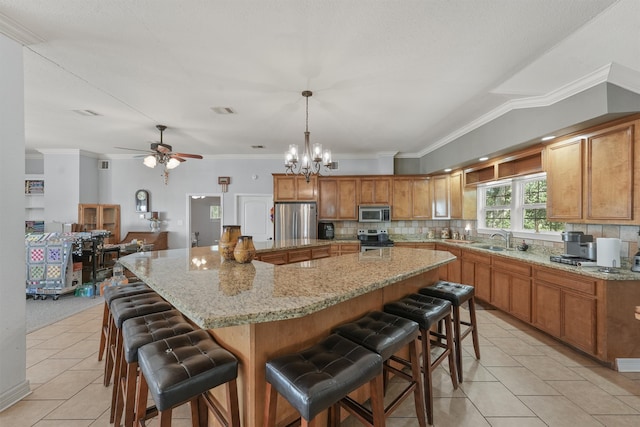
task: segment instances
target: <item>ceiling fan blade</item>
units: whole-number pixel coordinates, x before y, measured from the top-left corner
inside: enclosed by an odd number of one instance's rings
[[[187,160],[177,156],[176,153],[174,153],[169,156],[173,159],[179,160],[177,161],[181,162],[185,162]]]
[[[179,153],[171,153],[175,156],[179,156],[188,158],[199,159],[203,159],[203,157],[204,156],[195,154]]]
[[[147,153],[153,153],[152,151],[148,150],[136,149],[132,148],[120,147],[115,147],[113,148],[127,150],[131,151],[135,151]]]

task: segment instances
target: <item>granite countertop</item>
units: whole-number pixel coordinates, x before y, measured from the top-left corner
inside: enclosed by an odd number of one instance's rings
[[[283,250],[299,249],[329,245],[333,243],[359,243],[358,239],[340,240],[305,239],[296,239],[292,240],[271,241],[261,242],[253,242],[257,252],[260,253]]]
[[[416,238],[404,239],[398,236],[394,236],[394,242],[414,242],[437,243],[475,251],[489,255],[507,258],[545,267],[552,268],[572,273],[604,280],[610,280],[614,281],[623,280],[636,280],[640,281],[640,273],[634,272],[630,270],[631,266],[627,260],[622,260],[622,266],[609,273],[601,272],[597,266],[575,266],[549,261],[550,254],[531,251],[520,251],[514,248],[501,250],[499,251],[483,248],[481,247],[491,245],[487,242],[460,241],[437,239],[426,239]]]
[[[119,258],[122,264],[198,325],[205,329],[245,324],[265,322],[301,317],[350,299],[433,269],[455,260],[455,256],[445,251],[420,251],[420,255],[416,256],[417,251],[407,248],[388,248],[279,266],[257,261],[246,264],[239,264],[233,261],[221,262],[220,254],[212,247],[192,248],[136,253]],[[326,244],[326,240],[305,243],[297,241],[293,247]],[[286,244],[276,249],[292,248]]]

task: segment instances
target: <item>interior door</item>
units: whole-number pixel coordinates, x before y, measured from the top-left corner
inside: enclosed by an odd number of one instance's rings
[[[237,222],[241,225],[242,234],[253,236],[253,241],[258,242],[273,240],[273,221],[271,209],[273,208],[273,199],[271,195],[236,195],[236,204]]]
[[[188,194],[188,204],[187,202],[189,223],[188,238],[188,247],[205,246],[213,246],[217,245],[221,235],[222,207],[222,199],[221,195],[211,194]]]

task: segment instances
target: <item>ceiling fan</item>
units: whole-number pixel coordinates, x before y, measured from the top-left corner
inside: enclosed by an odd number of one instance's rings
[[[203,159],[203,155],[174,152],[172,150],[172,146],[163,142],[163,133],[168,127],[164,125],[156,125],[156,127],[160,132],[160,142],[154,142],[150,144],[150,151],[119,147],[116,148],[128,150],[149,152],[147,153],[151,153],[145,156],[143,161],[144,165],[153,168],[158,164],[164,165],[166,169],[173,169],[186,160],[186,158]]]

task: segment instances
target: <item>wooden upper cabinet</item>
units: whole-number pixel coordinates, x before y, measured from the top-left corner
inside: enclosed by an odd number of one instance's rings
[[[387,177],[382,178],[374,177],[364,177],[360,179],[360,199],[359,203],[363,205],[389,205],[391,202],[391,191],[392,183],[391,178]]]
[[[449,182],[450,184],[450,219],[464,219],[463,211],[464,201],[463,176],[462,171],[459,171],[451,173]]]
[[[393,199],[391,214],[392,220],[415,219],[431,219],[431,203],[429,178],[425,177],[403,177],[393,179],[393,192],[392,201]]]
[[[626,224],[637,222],[640,212],[640,203],[634,203],[640,196],[640,184],[635,184],[634,176],[640,169],[640,154],[636,144],[640,144],[640,120],[602,127],[572,138],[549,145],[546,149],[547,193],[547,217],[555,221],[566,221]]]
[[[585,184],[586,212],[585,220],[633,220],[634,166],[634,125],[626,125],[620,127],[604,131],[589,137],[586,141],[586,180]]]
[[[308,184],[304,176],[280,174],[274,174],[273,177],[274,197],[274,201],[316,201],[318,184],[317,176],[311,176]]]
[[[358,183],[359,179],[356,177],[338,177],[334,178],[322,178],[319,182],[319,219],[354,220],[358,220],[358,203],[357,199],[358,191]]]
[[[451,180],[450,175],[438,175],[431,177],[431,185],[433,206],[432,207],[433,219],[450,219],[450,184]]]
[[[550,144],[546,149],[547,195],[547,217],[552,220],[559,221],[578,220],[582,219],[582,193],[583,143],[582,138]]]

